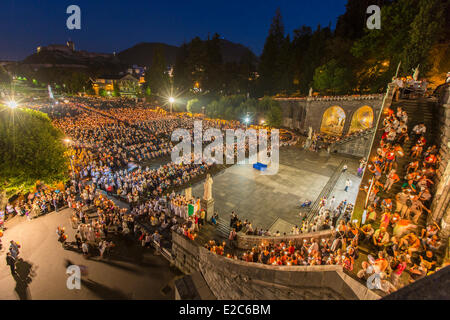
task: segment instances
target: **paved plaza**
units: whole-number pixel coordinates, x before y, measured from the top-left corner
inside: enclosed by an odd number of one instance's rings
[[[360,179],[355,175],[359,164],[357,159],[335,155],[331,155],[325,152],[320,153],[305,151],[297,147],[280,148],[280,162],[278,174],[274,175],[262,175],[250,165],[234,165],[214,176],[213,191],[213,197],[215,201],[215,209],[221,217],[228,220],[230,213],[234,210],[242,220],[247,219],[252,222],[254,227],[268,229],[272,226],[281,232],[290,232],[293,225],[300,225],[300,203],[306,200],[315,201],[324,187],[339,167],[343,160],[347,163],[348,171],[340,176],[330,196],[334,195],[336,199],[336,206],[345,199],[352,202],[356,199]],[[193,186],[193,195],[199,197],[203,196],[203,181]],[[346,178],[351,179],[353,183],[348,192],[344,191]]]
[[[0,266],[0,299],[52,299],[90,299],[174,299],[174,291],[173,282],[177,277],[181,276],[181,272],[171,267],[163,257],[154,255],[153,249],[144,249],[135,242],[125,243],[117,240],[117,246],[111,257],[101,260],[98,256],[86,260],[79,252],[64,250],[57,240],[56,230],[57,226],[64,226],[69,237],[67,241],[74,241],[74,232],[70,224],[71,209],[66,209],[59,212],[54,212],[30,221],[22,217],[16,217],[8,222],[8,229],[2,238],[3,246],[1,253],[2,262]],[[69,260],[72,264],[88,266],[89,275],[83,278],[80,290],[68,290],[66,284],[67,279],[66,270],[66,265]],[[21,246],[19,257],[24,260],[17,262],[17,276],[13,277],[5,261],[5,256],[11,239],[19,242]]]

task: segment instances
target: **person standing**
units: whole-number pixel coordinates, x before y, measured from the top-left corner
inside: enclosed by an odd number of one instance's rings
[[[84,256],[87,257],[88,257],[89,251],[89,246],[87,242],[85,240],[82,245],[82,251]]]
[[[351,187],[352,183],[350,179],[347,179],[345,184],[345,188],[344,191],[347,192],[348,192],[349,187]]]
[[[336,200],[335,197],[336,196],[332,196],[332,197],[329,202],[329,210],[332,211],[334,210]]]
[[[12,256],[10,252],[8,252],[6,256],[6,264],[10,266],[11,274],[14,275],[16,274],[15,267],[16,259]]]
[[[396,174],[396,170],[394,169],[392,169],[387,176],[386,182],[384,186],[384,191],[385,191],[389,192],[393,184],[394,184],[400,180],[399,176]]]
[[[75,234],[75,239],[76,245],[79,251],[80,250],[81,250],[82,245],[82,241],[80,236],[79,231]]]
[[[199,224],[203,226],[205,222],[205,218],[206,214],[205,210],[202,210],[201,213]]]
[[[234,248],[234,242],[237,235],[236,232],[235,228],[232,228],[231,232],[230,230],[229,239],[230,247],[233,248]]]

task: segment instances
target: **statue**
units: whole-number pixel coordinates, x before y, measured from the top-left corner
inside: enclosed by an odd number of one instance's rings
[[[192,188],[190,187],[188,188],[186,188],[185,191],[185,197],[187,201],[191,200],[192,198]]]
[[[313,95],[313,89],[311,86],[309,92],[309,97],[312,97]]]
[[[210,174],[208,173],[206,177],[206,179],[204,185],[204,192],[203,199],[209,201],[207,200],[212,200],[212,189],[213,179],[212,179]]]
[[[418,81],[419,73],[419,66],[421,65],[418,65],[414,70],[413,68],[414,74],[413,72],[413,77],[414,81]]]
[[[308,139],[312,139],[313,131],[312,127],[310,125],[308,135]]]

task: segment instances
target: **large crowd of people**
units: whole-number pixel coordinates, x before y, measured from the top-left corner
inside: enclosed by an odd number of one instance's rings
[[[373,184],[372,189],[367,184],[361,187],[368,195],[369,204],[365,223],[361,228],[362,236],[359,243],[368,248],[370,253],[367,260],[362,263],[362,270],[357,274],[361,278],[367,279],[371,274],[379,273],[381,277],[392,284],[391,290],[402,285],[400,280],[403,273],[409,274],[408,280],[412,282],[434,271],[438,268],[437,256],[439,256],[442,243],[437,234],[439,228],[436,224],[424,225],[422,217],[425,213],[429,213],[432,197],[430,188],[432,187],[436,169],[440,159],[437,147],[427,141],[427,129],[424,123],[416,123],[410,129],[406,111],[399,107],[395,110],[389,108],[383,122],[383,134],[375,156],[371,158],[367,168],[373,176],[369,182]],[[403,158],[407,161],[404,168],[400,167],[399,163]],[[405,150],[408,142],[411,146],[409,153]],[[375,230],[374,225],[379,225]]]
[[[186,128],[194,135],[194,117],[168,114],[164,111],[125,100],[110,101],[91,98],[69,100],[56,106],[41,105],[36,108],[49,114],[55,126],[64,131],[71,147],[71,180],[66,186],[57,188],[39,187],[37,191],[8,204],[4,213],[24,215],[30,218],[67,206],[75,210],[70,222],[77,231],[74,244],[83,254],[88,255],[91,249],[97,247],[102,257],[114,244],[107,240],[109,233],[116,232],[136,240],[145,247],[154,242],[163,247],[170,241],[172,230],[194,241],[205,220],[205,212],[200,209],[199,200],[175,193],[195,179],[207,173],[215,165],[203,159],[179,164],[170,161],[158,168],[149,168],[149,160],[169,156],[172,150],[171,133],[177,128]],[[430,212],[431,187],[439,159],[438,147],[427,141],[427,129],[422,122],[409,129],[408,114],[400,107],[395,111],[389,108],[383,122],[383,134],[376,155],[368,160],[363,159],[357,174],[361,176],[365,168],[372,174],[371,187],[364,185],[360,189],[368,193],[369,206],[362,227],[350,221],[353,205],[346,200],[337,205],[335,198],[321,200],[319,212],[312,220],[305,219],[292,229],[291,235],[327,230],[333,231],[331,237],[305,239],[300,246],[291,241],[283,241],[278,244],[264,242],[243,253],[233,250],[237,232],[259,236],[282,236],[279,232],[272,233],[262,228],[255,228],[248,220],[242,221],[233,211],[230,221],[229,243],[216,243],[213,239],[204,245],[207,249],[217,254],[254,263],[273,265],[342,265],[347,271],[353,271],[362,247],[370,251],[357,276],[366,279],[374,273],[380,273],[384,282],[383,290],[390,291],[401,285],[399,279],[406,270],[410,275],[411,282],[439,269],[438,256],[442,243],[437,234],[439,227],[435,224],[419,227],[424,212]],[[220,130],[242,128],[239,122],[203,119],[203,130],[216,127]],[[329,137],[315,135],[311,146],[314,150],[337,141]],[[282,136],[282,144],[291,145],[297,142],[296,134],[290,133]],[[128,208],[122,209],[99,190],[128,204]],[[401,158],[410,158],[403,171],[398,164]],[[400,191],[393,195],[391,191],[401,184]],[[210,218],[213,224],[217,223],[217,214]],[[412,145],[409,152],[404,151],[408,142]],[[94,213],[95,219],[89,216],[90,209]]]
[[[376,155],[367,161],[363,159],[357,175],[361,176],[365,166],[372,176],[368,184],[360,186],[368,195],[369,205],[361,226],[350,221],[353,206],[341,203],[336,209],[331,208],[326,199],[322,199],[320,212],[313,220],[311,224],[293,228],[292,234],[296,235],[301,233],[333,229],[331,238],[320,239],[316,238],[306,239],[300,247],[288,240],[277,244],[265,241],[249,250],[238,254],[233,248],[233,242],[236,238],[236,232],[242,231],[248,235],[271,236],[280,236],[279,232],[271,235],[267,230],[253,228],[252,224],[246,220],[242,222],[233,211],[231,215],[229,245],[218,243],[212,240],[205,244],[205,248],[217,254],[249,262],[276,265],[316,265],[333,264],[342,265],[345,270],[356,271],[359,278],[367,280],[374,274],[378,274],[380,280],[377,288],[386,292],[393,292],[407,283],[416,281],[449,264],[441,258],[444,242],[438,237],[439,226],[435,223],[425,225],[422,216],[430,211],[432,196],[431,189],[440,158],[438,147],[427,141],[427,129],[424,123],[418,123],[408,128],[408,114],[400,106],[395,110],[389,108],[383,122],[383,133]],[[361,249],[365,253],[363,261],[356,264]],[[407,160],[404,168],[400,167],[399,162],[403,158]],[[405,151],[408,141],[411,145],[409,152]]]

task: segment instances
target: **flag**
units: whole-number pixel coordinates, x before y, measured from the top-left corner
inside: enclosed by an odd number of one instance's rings
[[[194,206],[193,204],[189,204],[188,207],[188,215],[191,216],[194,214]]]
[[[196,203],[194,205],[194,212],[197,213],[199,212],[200,208],[200,199],[198,199]]]

